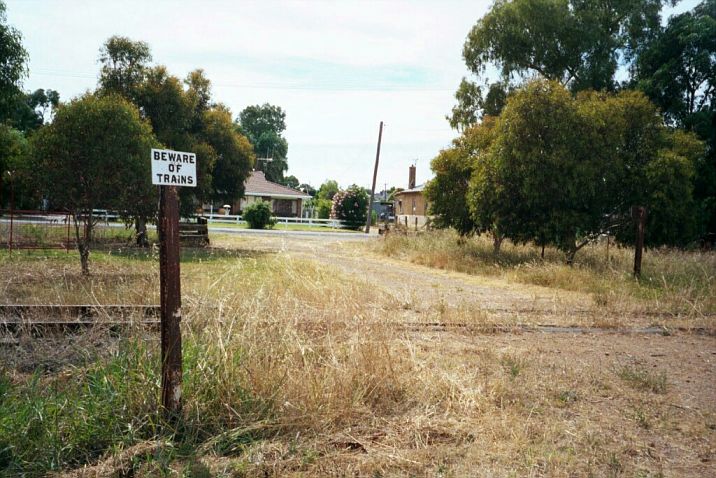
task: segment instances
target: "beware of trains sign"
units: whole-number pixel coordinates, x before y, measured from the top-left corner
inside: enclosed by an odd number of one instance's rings
[[[151,162],[152,184],[164,186],[175,186],[196,187],[197,183],[196,172],[196,153],[173,151],[171,150],[151,149]]]

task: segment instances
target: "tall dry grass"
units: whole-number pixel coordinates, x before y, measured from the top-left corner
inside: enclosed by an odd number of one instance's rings
[[[650,312],[701,317],[716,314],[716,253],[667,249],[649,249],[644,252],[641,281],[632,277],[633,261],[633,250],[612,244],[607,251],[607,242],[589,245],[578,252],[572,267],[565,264],[563,252],[547,247],[543,259],[540,249],[530,244],[522,245],[504,241],[499,254],[494,255],[492,241],[483,236],[462,239],[453,230],[438,230],[418,235],[390,235],[376,246],[380,253],[427,266],[473,274],[501,277],[512,281],[592,294],[597,305],[614,308],[638,304]]]
[[[671,370],[652,369],[668,385],[659,395],[622,378],[628,362],[605,366],[603,353],[592,362],[583,354],[573,361],[565,347],[565,356],[549,353],[553,337],[535,342],[466,334],[405,332],[391,326],[386,317],[396,312],[394,301],[366,281],[340,274],[334,269],[284,255],[212,252],[186,257],[182,265],[184,308],[184,409],[179,428],[167,429],[158,416],[159,374],[158,334],[139,326],[81,342],[85,354],[68,354],[65,363],[56,355],[51,367],[40,361],[21,366],[0,359],[0,473],[40,477],[54,470],[70,476],[449,476],[472,476],[479,471],[497,476],[604,476],[616,471],[633,475],[660,472],[661,461],[633,451],[646,440],[641,434],[648,423],[649,437],[702,446],[713,416],[700,395],[691,398],[705,407],[699,415],[677,416],[666,400],[674,401]],[[149,258],[103,256],[107,273],[130,276],[147,301],[158,284]],[[44,298],[33,277],[43,270],[59,270],[71,259],[51,255],[40,268],[34,260],[13,262],[18,277],[27,277],[27,286],[13,282],[15,291]],[[87,279],[95,298],[115,299],[109,282],[100,273]],[[76,284],[53,285],[51,297],[74,301]],[[58,336],[45,338],[51,348],[81,338]],[[17,354],[22,345],[0,348],[1,354]],[[671,426],[678,418],[682,432]],[[26,360],[38,360],[39,351]],[[591,353],[591,341],[583,350]]]

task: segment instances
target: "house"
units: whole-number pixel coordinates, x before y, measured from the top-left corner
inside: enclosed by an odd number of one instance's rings
[[[276,183],[270,181],[265,178],[264,172],[260,171],[252,171],[245,183],[245,188],[244,197],[237,203],[232,208],[235,214],[241,214],[245,207],[255,202],[260,201],[269,202],[274,215],[281,217],[300,217],[302,211],[303,201],[311,198],[311,196],[301,191]]]
[[[419,227],[424,227],[429,219],[428,212],[428,203],[424,195],[424,190],[425,184],[416,185],[416,167],[412,164],[409,169],[409,174],[408,189],[395,193],[394,209],[395,209],[396,222],[400,224],[406,224],[406,218],[408,226],[413,226],[417,223]]]

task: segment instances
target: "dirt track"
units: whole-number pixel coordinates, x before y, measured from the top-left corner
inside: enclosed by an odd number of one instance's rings
[[[501,278],[466,274],[436,269],[393,259],[371,252],[370,246],[364,241],[288,236],[243,236],[241,240],[241,247],[287,254],[292,257],[319,262],[369,281],[389,294],[405,309],[424,316],[432,311],[448,307],[458,309],[466,321],[471,318],[502,326],[523,325],[529,326],[542,325],[564,327],[654,330],[660,328],[677,330],[693,326],[688,320],[634,310],[612,309],[597,306],[590,294],[511,282]]]
[[[649,333],[642,333],[644,327],[674,319],[599,308],[590,295],[509,282],[502,279],[442,271],[386,258],[370,252],[370,246],[353,241],[282,237],[252,237],[241,240],[241,247],[269,250],[294,257],[319,262],[369,281],[389,294],[399,303],[397,320],[423,322],[444,318],[498,325],[500,329],[416,329],[409,333],[410,340],[417,344],[427,366],[458,370],[473,370],[484,356],[515,357],[527,367],[523,391],[526,397],[549,396],[545,388],[574,390],[559,393],[578,396],[577,404],[562,416],[559,410],[544,411],[536,432],[545,436],[555,423],[569,428],[567,442],[587,447],[584,436],[608,437],[620,471],[629,476],[716,476],[716,403],[716,337],[682,330],[651,328]],[[631,390],[617,375],[626,368],[665,377],[667,391],[658,393]],[[495,459],[495,441],[487,436],[483,442],[461,448],[466,464]],[[549,332],[525,333],[521,325],[555,324],[561,326]],[[470,476],[474,470],[458,468],[455,476]]]

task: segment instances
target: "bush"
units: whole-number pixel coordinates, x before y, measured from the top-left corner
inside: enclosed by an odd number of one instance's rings
[[[269,202],[260,201],[251,204],[244,209],[243,213],[243,217],[247,222],[250,229],[257,229],[272,228],[276,222],[273,218]]]
[[[333,204],[331,216],[344,222],[345,226],[349,229],[357,230],[366,223],[366,218],[368,202],[368,194],[363,188],[353,185],[346,190],[336,193],[333,199]]]

